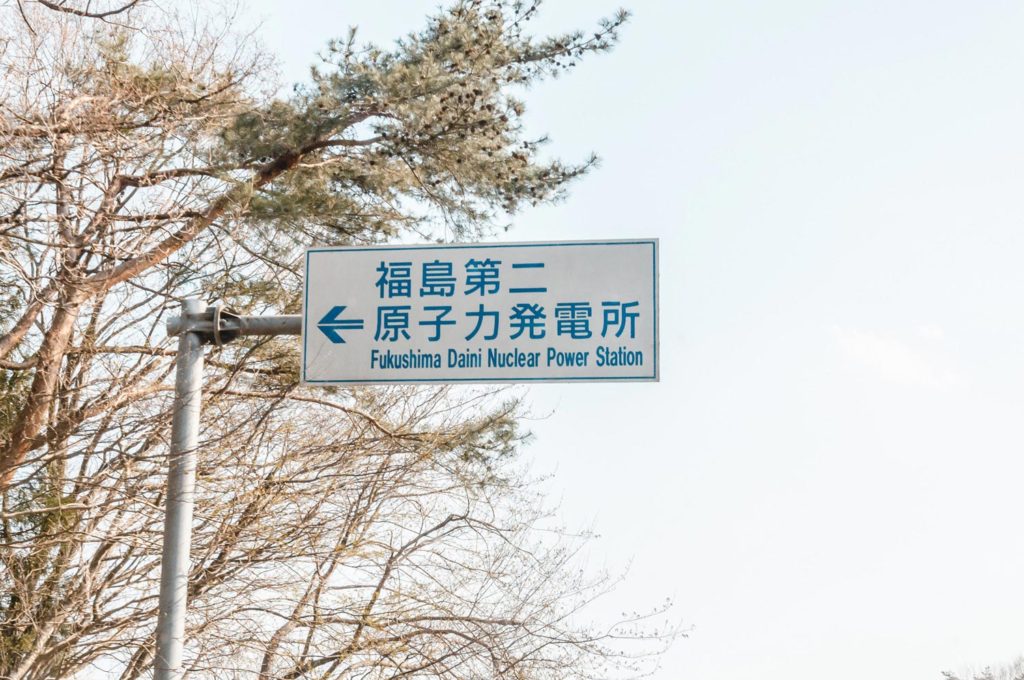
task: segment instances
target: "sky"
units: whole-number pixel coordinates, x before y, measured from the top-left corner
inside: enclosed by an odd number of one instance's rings
[[[655,237],[660,239],[661,379],[660,383],[531,386],[534,440],[525,453],[536,469],[555,473],[548,489],[567,524],[591,527],[601,535],[587,554],[594,568],[629,569],[626,580],[603,606],[610,613],[673,601],[672,617],[690,632],[664,656],[655,680],[735,680],[740,678],[941,680],[941,672],[1008,662],[1024,652],[1024,416],[1024,190],[1024,3],[1006,1],[620,0],[634,14],[614,52],[590,58],[569,75],[533,88],[525,95],[529,131],[551,134],[551,154],[574,161],[596,150],[602,166],[573,187],[566,202],[524,212],[503,241]],[[420,26],[437,3],[412,0],[248,1],[245,20],[262,20],[261,41],[280,58],[284,80],[300,80],[324,43],[357,24],[362,40],[385,43]],[[620,6],[605,0],[550,0],[533,26],[538,32],[590,27]]]

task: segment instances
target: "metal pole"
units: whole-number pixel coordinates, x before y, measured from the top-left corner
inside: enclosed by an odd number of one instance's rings
[[[182,664],[195,483],[196,463],[199,430],[203,365],[203,339],[199,332],[187,331],[180,334],[176,363],[176,375],[162,556],[159,607],[154,664],[154,680],[177,680],[183,676]],[[194,298],[183,301],[182,318],[201,313],[206,310],[206,304]]]
[[[236,315],[220,308],[209,308],[197,298],[183,301],[181,316],[168,319],[168,334],[179,336],[166,504],[154,670],[154,680],[178,680],[185,674],[182,667],[193,510],[194,502],[204,353],[203,346],[209,342],[220,345],[242,336],[256,335],[269,336],[301,334],[302,318],[297,315],[255,317]]]
[[[225,334],[232,333],[243,336],[260,335],[258,336],[300,335],[301,331],[302,319],[301,315],[261,316],[238,316],[232,315],[221,318],[220,329]],[[186,331],[195,331],[205,335],[213,333],[214,323],[212,318],[187,318],[183,316],[170,318],[167,323],[168,334],[177,335]]]

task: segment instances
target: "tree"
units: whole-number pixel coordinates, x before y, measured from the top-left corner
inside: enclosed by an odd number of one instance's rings
[[[525,32],[537,3],[461,0],[391,47],[358,47],[353,33],[329,46],[310,83],[283,97],[265,86],[271,61],[221,19],[196,20],[197,12],[146,3],[19,2],[0,9],[0,330],[0,677],[143,677],[152,658],[173,351],[161,328],[182,298],[199,293],[246,313],[293,313],[300,308],[300,255],[305,245],[375,243],[402,236],[478,238],[525,205],[554,200],[592,164],[540,160],[542,140],[523,137],[523,104],[512,93],[613,45],[626,14],[602,21],[596,30],[536,39]],[[190,589],[189,656],[194,677],[587,677],[610,665],[632,671],[673,632],[651,633],[638,613],[600,628],[586,624],[579,612],[611,582],[577,571],[575,538],[552,528],[527,473],[517,461],[519,402],[503,391],[392,388],[309,391],[298,386],[295,343],[263,339],[210,350]]]
[[[970,678],[973,680],[1024,680],[1024,657],[1020,657],[1011,663],[999,666],[994,670],[989,666],[979,673],[969,670],[958,674],[948,671],[942,673],[944,680],[958,680]]]

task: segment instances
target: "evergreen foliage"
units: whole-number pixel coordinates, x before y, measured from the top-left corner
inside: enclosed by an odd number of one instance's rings
[[[0,678],[145,677],[152,660],[174,347],[163,326],[184,297],[202,295],[245,313],[295,313],[300,307],[301,250],[310,245],[376,243],[396,239],[475,239],[525,206],[557,199],[595,160],[544,161],[539,140],[524,136],[522,91],[615,44],[626,13],[604,20],[592,31],[537,38],[526,31],[539,3],[460,0],[429,18],[425,28],[388,46],[359,46],[354,32],[330,44],[308,83],[284,95],[266,88],[271,60],[205,8],[142,0],[75,2],[12,3],[0,8],[0,456]],[[295,342],[252,340],[208,351],[188,627],[189,677],[228,678],[486,678],[606,677],[616,669],[635,673],[671,633],[648,634],[638,613],[603,626],[588,624],[582,609],[612,584],[577,569],[578,538],[555,529],[515,452],[522,439],[519,402],[507,393],[445,388],[306,389],[298,385]]]

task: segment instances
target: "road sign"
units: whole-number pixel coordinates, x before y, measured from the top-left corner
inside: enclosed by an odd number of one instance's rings
[[[302,381],[311,384],[438,383],[484,382],[657,381],[659,376],[658,335],[658,240],[644,240],[319,248],[307,250],[302,339]]]

